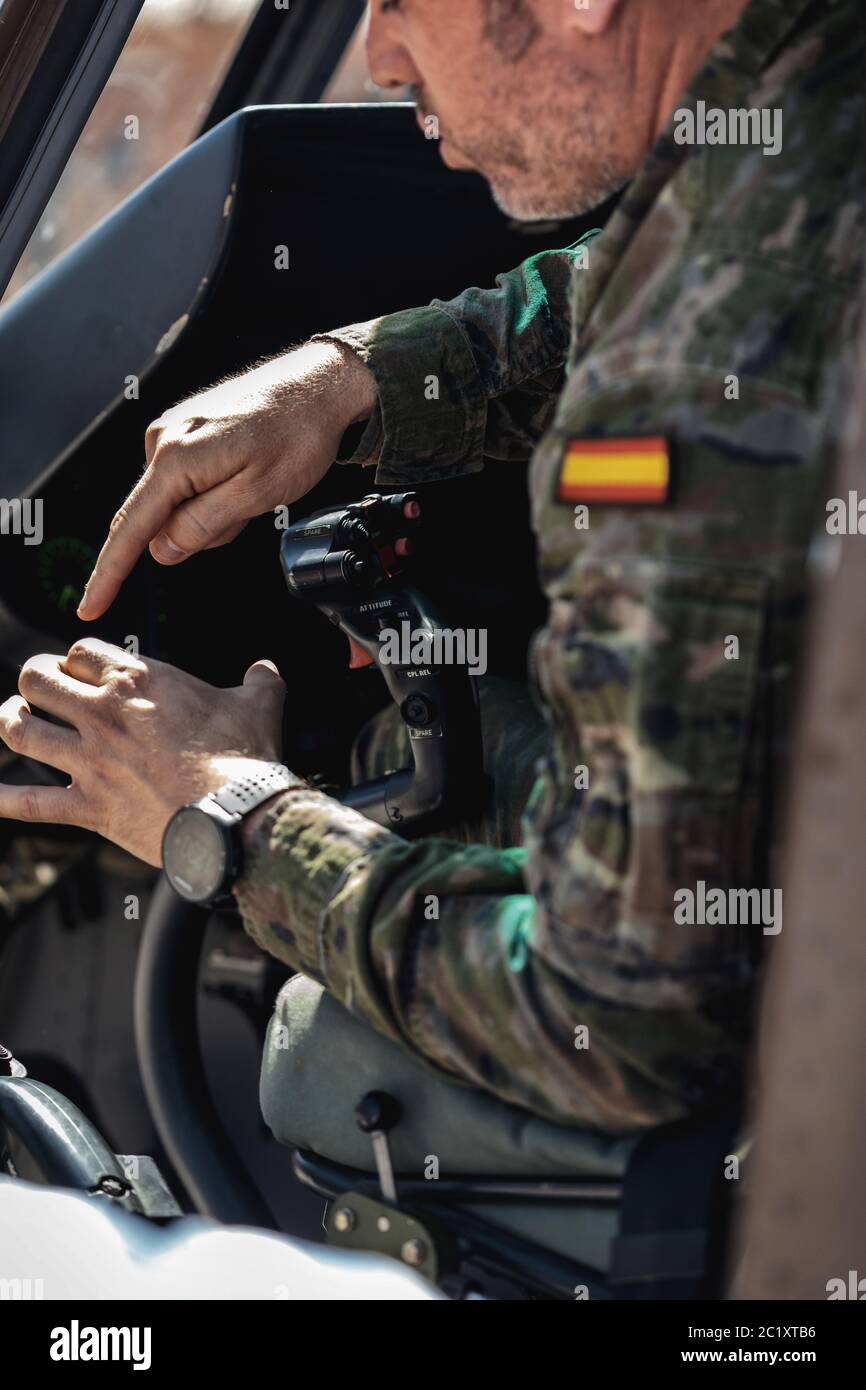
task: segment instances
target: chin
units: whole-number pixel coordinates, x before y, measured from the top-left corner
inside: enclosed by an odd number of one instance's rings
[[[623,188],[628,181],[627,176],[605,171],[606,175],[599,178],[593,186],[569,189],[564,188],[558,193],[552,193],[550,183],[534,192],[528,180],[524,187],[510,179],[507,183],[488,179],[493,198],[500,210],[512,220],[525,223],[561,221],[590,213]]]
[[[565,200],[553,200],[548,189],[544,196],[533,197],[525,191],[516,189],[512,186],[504,187],[488,180],[494,201],[499,209],[512,220],[527,223],[564,220],[589,209],[584,207],[571,205]]]

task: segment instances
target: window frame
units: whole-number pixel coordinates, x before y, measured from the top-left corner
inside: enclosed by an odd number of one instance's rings
[[[6,0],[0,11],[0,39],[9,36],[5,62],[0,56],[0,109],[3,113],[0,140],[0,296],[4,292],[135,23],[145,0]],[[51,6],[50,22],[46,22],[46,2]]]
[[[325,92],[365,13],[367,0],[329,0],[325,6],[318,0],[292,0],[290,10],[277,10],[272,0],[264,0],[252,18],[198,133],[203,134],[234,112],[250,105],[295,104],[316,104]]]

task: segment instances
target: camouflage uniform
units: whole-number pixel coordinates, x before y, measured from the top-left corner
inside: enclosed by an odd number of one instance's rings
[[[522,843],[522,815],[534,785],[536,765],[548,750],[550,742],[547,725],[527,685],[490,675],[476,678],[480,706],[485,784],[481,806],[471,819],[457,820],[439,834],[468,844],[481,843],[502,848],[516,847]],[[378,777],[395,768],[411,767],[413,759],[407,727],[394,704],[363,727],[353,747],[351,779],[353,785]]]
[[[703,1101],[743,1055],[759,927],[682,926],[673,919],[678,888],[767,886],[806,591],[806,555],[828,492],[857,311],[864,233],[864,33],[859,0],[751,0],[733,31],[718,43],[679,106],[782,108],[784,147],[774,158],[758,148],[678,145],[672,120],[583,264],[574,249],[538,256],[485,290],[341,331],[375,373],[381,400],[357,456],[377,459],[377,481],[392,486],[479,469],[487,458],[533,457],[529,485],[550,619],[533,644],[531,671],[549,720],[550,748],[525,812],[523,849],[502,850],[432,839],[410,844],[301,786],[275,802],[253,842],[250,866],[236,893],[249,931],[262,946],[319,980],[354,1012],[436,1068],[560,1122],[623,1133],[676,1117]],[[591,506],[589,529],[576,530],[572,506],[556,499],[568,441],[663,435],[673,457],[673,486],[663,506]],[[440,378],[439,402],[424,399],[428,375]],[[574,788],[577,765],[589,767],[589,790]],[[578,1026],[588,1026],[588,1048],[574,1046]],[[738,637],[739,659],[724,656],[729,637]],[[438,920],[429,920],[429,894],[438,899]]]

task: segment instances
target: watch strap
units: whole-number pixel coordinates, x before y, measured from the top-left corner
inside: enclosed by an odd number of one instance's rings
[[[210,794],[210,798],[222,809],[233,815],[244,817],[273,796],[297,784],[297,780],[285,766],[277,763],[265,763],[258,759],[233,759],[232,768],[233,776],[217,791]]]

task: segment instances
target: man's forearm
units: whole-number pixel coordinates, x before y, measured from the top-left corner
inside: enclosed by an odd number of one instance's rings
[[[569,342],[571,282],[576,264],[586,264],[593,232],[573,246],[536,255],[497,279],[495,288],[470,288],[458,297],[341,328],[319,337],[344,344],[355,352],[374,377],[379,396],[366,429],[349,462],[377,465],[377,483],[392,486],[438,480],[480,470],[485,455],[503,459],[527,459],[550,421],[561,382]]]
[[[235,892],[248,931],[263,949],[322,983],[346,1007],[426,1063],[558,1122],[624,1133],[683,1114],[694,1101],[702,1072],[713,1076],[722,1056],[735,1054],[740,1040],[729,1009],[634,1007],[599,996],[581,983],[578,970],[564,970],[547,948],[536,898],[526,891],[523,850],[502,851],[432,839],[408,843],[317,791],[292,790],[257,814],[245,830],[249,865]]]
[[[401,843],[396,836],[300,781],[297,787],[269,802],[244,821],[245,870],[234,891],[248,931],[262,947],[294,968],[325,982],[328,950],[326,907],[338,897],[343,882],[367,866],[376,851],[394,842]]]

